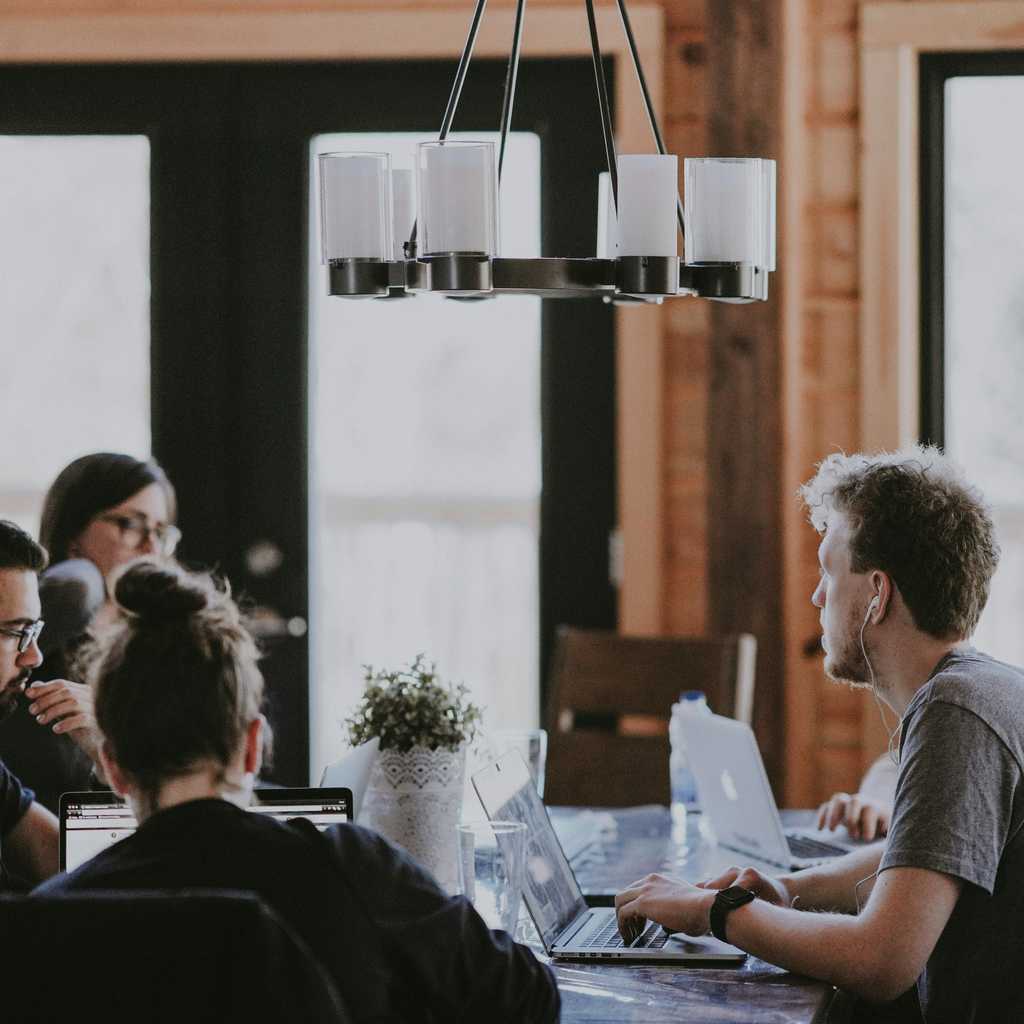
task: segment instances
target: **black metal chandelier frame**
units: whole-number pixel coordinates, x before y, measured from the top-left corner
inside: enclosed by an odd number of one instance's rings
[[[436,292],[458,298],[485,298],[505,294],[524,294],[545,297],[597,297],[616,302],[659,302],[668,297],[693,296],[746,302],[767,299],[769,269],[745,263],[713,263],[687,264],[677,256],[567,257],[510,258],[472,253],[417,255],[417,221],[403,247],[405,260],[329,259],[329,294],[341,297],[397,298],[418,292]],[[611,111],[593,0],[585,1],[605,154],[614,210],[618,208],[617,162]],[[527,0],[517,0],[511,48],[503,92],[497,172],[499,190],[514,104]],[[437,139],[444,143],[451,131],[487,1],[477,0]],[[667,154],[637,48],[625,0],[616,1],[657,153]],[[685,239],[684,208],[677,194],[676,205],[679,235]]]

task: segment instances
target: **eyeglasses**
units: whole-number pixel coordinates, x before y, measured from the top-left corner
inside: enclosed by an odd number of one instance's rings
[[[24,653],[38,638],[44,626],[44,620],[36,620],[18,629],[7,627],[0,627],[0,634],[18,639],[17,653]]]
[[[181,532],[175,525],[159,523],[151,526],[144,516],[122,516],[114,514],[107,514],[97,517],[102,521],[109,522],[117,526],[123,543],[133,549],[137,549],[147,542],[150,536],[155,538],[155,546],[162,555],[169,556],[173,554],[181,538]]]

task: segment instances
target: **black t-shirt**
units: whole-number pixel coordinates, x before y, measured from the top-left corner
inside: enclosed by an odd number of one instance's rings
[[[9,833],[25,814],[34,797],[32,791],[23,787],[19,781],[7,768],[0,760],[0,892],[9,888],[9,880],[3,859],[3,843]]]
[[[134,835],[110,847],[69,875],[58,875],[35,891],[49,893],[101,889],[166,889],[205,887],[253,890],[305,940],[331,974],[356,1022],[487,1020],[489,1024],[554,1021],[558,1019],[559,997],[551,971],[503,932],[492,932],[463,897],[448,897],[409,856],[372,831],[353,825],[336,826],[321,835],[305,820],[282,824],[215,798],[175,806],[150,817]]]

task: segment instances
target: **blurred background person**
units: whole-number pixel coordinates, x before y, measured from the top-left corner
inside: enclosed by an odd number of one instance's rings
[[[0,726],[0,755],[13,773],[35,792],[38,801],[56,813],[61,793],[91,788],[94,765],[86,749],[69,734],[91,722],[91,693],[74,677],[73,658],[91,624],[113,614],[105,580],[114,569],[139,556],[171,557],[178,542],[175,492],[158,463],[118,453],[94,453],[77,458],[61,471],[45,495],[41,517],[40,542],[49,554],[50,566],[40,577],[41,618],[47,625],[39,639],[43,660],[16,711]]]
[[[845,825],[851,837],[870,841],[887,836],[892,816],[898,770],[898,762],[890,751],[876,758],[865,774],[856,793],[837,792],[818,808],[818,827],[830,829]],[[898,733],[893,737],[898,743]]]

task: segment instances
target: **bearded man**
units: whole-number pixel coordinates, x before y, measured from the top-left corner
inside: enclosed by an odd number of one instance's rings
[[[28,687],[31,713],[43,724],[62,732],[69,732],[91,757],[95,757],[95,727],[90,693],[86,687],[63,680],[27,687],[32,672],[43,660],[37,643],[42,627],[37,578],[47,561],[46,551],[14,523],[0,519],[0,720],[13,712]],[[12,876],[23,886],[39,882],[57,873],[59,863],[58,823],[53,814],[34,800],[34,795],[0,762],[0,892],[12,886]]]
[[[900,718],[899,768],[893,815],[887,839],[817,868],[778,877],[736,868],[700,886],[651,875],[618,894],[616,904],[623,937],[632,938],[646,918],[687,934],[713,933],[767,961],[833,984],[870,1002],[888,1002],[915,986],[927,1022],[1016,1022],[1024,1020],[1024,990],[1019,982],[1024,951],[1024,673],[967,645],[985,605],[999,554],[990,512],[981,496],[935,448],[916,447],[899,453],[828,457],[802,491],[813,525],[824,535],[818,552],[822,575],[811,600],[820,611],[826,672],[834,679],[871,690]]]

